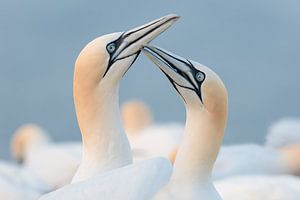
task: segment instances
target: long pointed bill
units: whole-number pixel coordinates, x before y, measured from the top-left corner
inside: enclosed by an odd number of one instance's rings
[[[144,25],[135,28],[128,31],[124,32],[116,42],[118,44],[116,44],[118,48],[117,49],[112,56],[111,59],[112,62],[125,58],[138,53],[143,47],[145,45],[151,41],[167,29],[179,19],[179,15],[171,14],[155,20]]]
[[[191,90],[195,91],[199,96],[202,101],[202,98],[200,93],[200,89],[201,85],[205,78],[205,74],[194,67],[191,61],[171,53],[161,48],[153,46],[146,45],[143,50],[146,56],[162,70],[165,75],[166,75],[177,91],[177,86]]]

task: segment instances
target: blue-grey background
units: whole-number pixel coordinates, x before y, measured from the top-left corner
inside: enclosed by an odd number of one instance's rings
[[[300,111],[300,77],[300,1],[296,0],[251,0],[246,1],[234,0],[221,1],[211,0],[178,1],[174,0],[154,0],[148,1],[132,0],[126,1],[66,0],[62,1],[56,0],[47,1],[33,0],[24,1],[10,0],[0,0],[0,158],[9,158],[9,137],[19,125],[28,122],[35,122],[43,126],[58,140],[80,139],[80,133],[77,125],[72,98],[72,81],[74,61],[83,46],[95,37],[111,32],[124,31],[169,13],[176,13],[182,16],[181,20],[169,30],[153,42],[180,55],[193,59],[211,67],[222,77],[229,91],[230,114],[224,143],[263,142],[267,128],[271,122],[283,116],[298,116]],[[151,105],[157,122],[174,121],[184,121],[184,106],[166,79],[142,54],[122,82],[121,91],[121,101],[136,98],[144,100]]]

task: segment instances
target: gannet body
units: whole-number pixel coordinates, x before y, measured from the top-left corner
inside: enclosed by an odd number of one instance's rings
[[[11,147],[13,156],[17,161],[21,162],[24,169],[31,172],[33,176],[39,179],[48,185],[53,189],[59,188],[69,183],[74,175],[79,165],[81,157],[81,150],[82,144],[75,142],[53,142],[48,134],[42,128],[37,125],[33,124],[26,124],[17,129],[13,137]],[[61,174],[58,177],[57,174]]]
[[[56,191],[42,197],[40,200],[64,200],[66,199],[79,200],[144,200],[151,199],[168,181],[172,171],[172,164],[165,159],[161,158],[155,158],[126,166],[118,169],[116,169],[102,175],[97,175],[84,181],[68,185]]]
[[[298,200],[300,195],[300,181],[299,177],[297,177],[286,175],[254,175],[250,176],[237,176],[229,177],[219,181],[215,181],[215,185],[224,200]]]
[[[222,141],[227,119],[227,92],[225,87],[218,75],[208,68],[200,64],[190,60],[182,58],[158,47],[146,46],[144,49],[146,56],[155,63],[168,78],[185,103],[186,111],[186,124],[183,138],[178,150],[174,165],[173,173],[169,182],[156,196],[154,200],[185,200],[183,199],[196,200],[200,199],[207,200],[220,200],[221,198],[212,183],[211,176],[211,172]]]
[[[271,125],[268,130],[267,136],[266,137],[266,141],[265,145],[269,147],[277,148],[278,149],[282,147],[284,147],[288,145],[299,145],[300,143],[300,118],[298,118],[287,117],[279,120],[271,124]]]
[[[46,184],[38,179],[31,173],[27,170],[15,164],[4,161],[0,161],[0,199],[11,200],[27,200],[36,199],[44,193],[48,192],[52,189]]]
[[[0,199],[7,200],[34,200],[39,199],[37,198],[42,194],[37,191],[26,188],[26,184],[24,189],[24,185],[17,185],[13,183],[12,183],[5,178],[0,175]]]
[[[214,166],[212,177],[213,177],[213,180],[217,180],[222,179],[228,177],[242,175],[275,174],[282,174],[291,173],[289,165],[285,161],[285,156],[280,151],[270,148],[256,144],[239,144],[241,145],[236,145],[222,146]]]
[[[98,200],[103,199],[107,200],[107,195],[111,195],[111,200],[116,199],[120,199],[121,194],[123,199],[148,199],[158,190],[160,185],[167,181],[169,176],[167,174],[171,172],[170,163],[166,160],[156,159],[125,167],[127,165],[132,164],[132,156],[130,146],[122,127],[119,106],[119,82],[138,56],[143,46],[149,42],[172,25],[178,19],[178,15],[168,15],[126,32],[116,33],[105,35],[98,38],[89,43],[80,53],[75,64],[74,79],[74,88],[73,86],[75,108],[79,125],[82,135],[83,144],[82,161],[72,181],[72,184],[41,198],[45,200],[70,199],[81,199]],[[158,166],[165,171],[166,176],[157,177],[157,170]],[[141,187],[148,182],[150,182],[152,187]],[[130,192],[126,187],[131,184]],[[133,179],[136,176],[140,178],[137,180]]]

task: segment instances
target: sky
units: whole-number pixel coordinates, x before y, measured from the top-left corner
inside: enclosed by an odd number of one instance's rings
[[[124,1],[68,0],[62,1],[54,0],[48,1],[30,0],[26,1],[0,0],[0,158],[9,158],[10,138],[15,129],[24,123],[33,122],[45,128],[56,141],[80,140],[81,136],[77,124],[72,96],[72,85],[74,62],[80,51],[88,42],[101,35],[114,32],[124,31],[170,13],[180,14],[181,18],[175,25],[152,42],[179,55],[196,61],[212,68],[223,79],[229,94],[229,118],[224,140],[224,144],[257,142],[262,144],[270,124],[283,117],[300,115],[300,77],[300,2],[296,0],[279,1],[275,0],[251,0],[246,1],[232,0],[223,1],[211,0],[178,1],[174,0],[160,0],[144,1],[136,0]],[[148,103],[153,111],[156,123],[177,122],[184,123],[185,117],[184,104],[163,74],[142,54],[138,59],[121,82],[120,98],[121,103],[131,99],[139,99]]]

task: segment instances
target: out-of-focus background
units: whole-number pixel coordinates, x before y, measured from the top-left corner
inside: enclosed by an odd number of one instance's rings
[[[229,91],[229,119],[224,144],[247,142],[263,142],[267,129],[271,122],[283,116],[297,116],[300,112],[300,67],[300,2],[295,0],[278,1],[270,0],[262,1],[258,0],[244,1],[233,0],[221,1],[210,0],[178,1],[165,0],[139,1],[108,1],[84,0],[46,1],[30,0],[26,1],[0,0],[0,158],[9,158],[9,140],[14,130],[23,123],[32,122],[39,124],[49,131],[56,140],[79,140],[81,136],[77,125],[72,96],[72,81],[74,61],[85,44],[96,37],[107,33],[127,30],[169,13],[176,13],[182,16],[181,20],[152,43],[175,52],[180,55],[209,66],[221,76]],[[161,72],[141,54],[139,58],[121,83],[121,102],[134,98],[142,99],[150,105],[157,122],[176,121],[185,121],[184,105]]]

